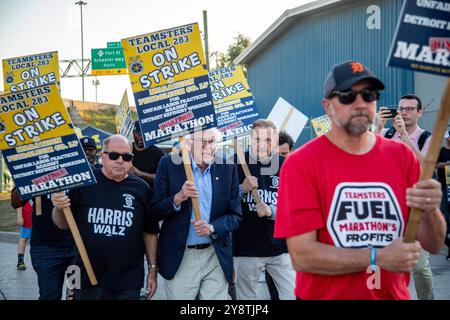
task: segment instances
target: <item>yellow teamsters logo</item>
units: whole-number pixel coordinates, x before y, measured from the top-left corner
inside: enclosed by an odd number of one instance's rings
[[[6,72],[5,75],[5,83],[9,85],[11,85],[14,81],[14,77],[13,72]]]
[[[134,74],[139,74],[143,72],[144,67],[142,59],[138,56],[134,56],[136,57],[130,57],[129,61],[130,71]]]
[[[6,126],[3,120],[3,119],[0,118],[0,133],[2,133],[6,131]]]

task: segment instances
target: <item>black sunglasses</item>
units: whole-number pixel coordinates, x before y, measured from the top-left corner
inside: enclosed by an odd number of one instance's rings
[[[341,104],[349,104],[353,103],[356,99],[358,94],[360,94],[364,101],[367,102],[372,102],[379,99],[380,95],[379,90],[370,88],[366,88],[359,91],[352,90],[352,89],[345,91],[339,92],[341,91],[333,91],[330,95],[330,99],[336,96],[337,96]]]
[[[116,160],[120,157],[122,157],[123,161],[128,162],[132,161],[133,159],[133,154],[126,153],[122,154],[117,152],[111,152],[103,151],[104,154],[107,154],[109,159],[114,161]]]

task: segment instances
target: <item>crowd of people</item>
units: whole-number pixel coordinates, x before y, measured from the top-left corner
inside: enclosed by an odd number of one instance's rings
[[[412,272],[419,299],[434,299],[432,275],[427,256],[438,253],[444,243],[450,245],[448,236],[449,206],[444,168],[450,165],[450,139],[448,131],[437,164],[438,180],[430,179],[419,181],[421,166],[429,146],[431,133],[419,127],[418,122],[423,113],[422,100],[412,93],[400,98],[395,118],[386,108],[376,108],[384,84],[366,66],[356,61],[346,61],[334,66],[325,80],[322,103],[332,125],[329,131],[293,152],[294,140],[285,132],[278,132],[273,122],[261,118],[254,122],[250,134],[250,146],[243,156],[245,163],[236,155],[227,158],[216,148],[223,138],[216,128],[195,132],[185,138],[194,181],[187,180],[178,142],[174,144],[172,153],[166,155],[156,146],[145,148],[138,120],[133,129],[134,143],[117,134],[104,139],[99,162],[94,140],[86,136],[80,139],[97,181],[94,185],[41,197],[42,214],[37,216],[34,202],[22,201],[16,189],[11,194],[11,205],[18,210],[18,223],[23,225],[18,252],[18,270],[26,269],[23,258],[26,241],[31,236],[30,251],[33,268],[37,273],[40,299],[61,299],[65,272],[69,265],[78,265],[81,273],[80,285],[74,289],[73,298],[77,300],[97,300],[104,299],[137,300],[144,282],[147,300],[153,297],[158,285],[162,286],[167,299],[204,300],[221,299],[258,300],[258,284],[264,272],[272,300],[317,299],[410,299],[409,276]],[[92,286],[68,228],[63,208],[71,208],[99,285]],[[416,242],[404,243],[403,237],[411,208],[421,209],[422,216]],[[371,275],[369,267],[380,273],[381,283],[374,288],[367,283]],[[164,279],[163,284],[157,281],[158,272]],[[388,120],[392,120],[392,128],[385,127]],[[33,217],[25,222],[26,211]]]

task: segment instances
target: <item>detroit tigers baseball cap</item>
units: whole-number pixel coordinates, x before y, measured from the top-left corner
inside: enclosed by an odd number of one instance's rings
[[[94,139],[90,137],[86,136],[84,138],[83,136],[80,140],[82,147],[92,147],[96,148],[96,144]]]
[[[323,89],[323,98],[328,99],[333,91],[344,91],[350,89],[353,85],[362,80],[367,80],[372,83],[374,88],[382,91],[385,87],[382,81],[378,79],[372,71],[366,67],[360,62],[351,60],[350,60],[339,63],[333,66],[330,72],[327,76],[324,82]]]

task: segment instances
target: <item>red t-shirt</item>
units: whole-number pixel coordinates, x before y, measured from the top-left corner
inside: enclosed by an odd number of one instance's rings
[[[318,229],[318,242],[345,248],[366,248],[369,244],[381,249],[403,234],[409,214],[405,199],[406,189],[412,186],[418,180],[420,173],[420,164],[412,152],[405,144],[383,138],[377,135],[375,146],[365,155],[352,155],[338,148],[325,135],[317,138],[296,151],[287,158],[281,170],[274,237],[288,238]],[[394,273],[381,269],[381,289],[368,289],[367,280],[373,274],[364,272],[333,276],[328,276],[303,272],[297,272],[295,295],[302,299],[410,299],[409,288],[409,273]]]
[[[31,229],[32,227],[32,204],[31,206],[30,202],[27,202],[22,208],[23,225],[24,228],[28,228]]]

